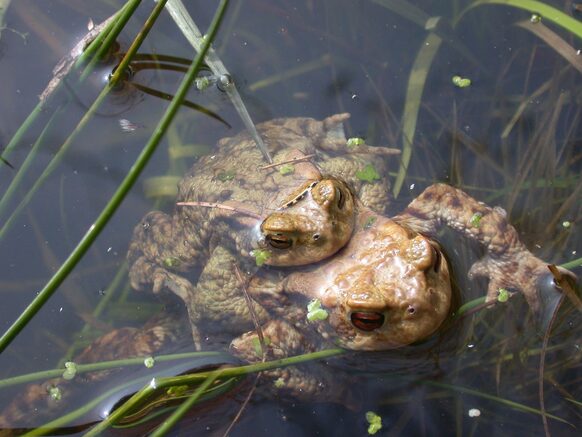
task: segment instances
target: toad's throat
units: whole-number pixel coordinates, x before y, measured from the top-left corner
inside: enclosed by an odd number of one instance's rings
[[[384,314],[376,312],[365,312],[359,311],[357,312],[351,312],[350,318],[352,325],[358,329],[363,331],[370,332],[380,328],[383,326],[385,318]]]

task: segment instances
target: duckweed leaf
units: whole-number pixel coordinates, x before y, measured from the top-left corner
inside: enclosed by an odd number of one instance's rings
[[[315,300],[310,301],[307,307],[308,312],[307,316],[307,320],[311,322],[315,321],[319,321],[327,319],[329,313],[325,309],[321,308],[321,302],[317,299],[313,299]]]
[[[456,87],[461,88],[465,88],[470,86],[472,81],[468,78],[464,78],[460,76],[456,75],[452,77],[452,82]]]
[[[364,139],[356,137],[353,137],[348,139],[346,144],[348,148],[352,149],[357,147],[358,146],[365,144],[365,143]]]
[[[51,399],[57,401],[61,400],[62,396],[62,392],[60,388],[56,386],[49,386],[47,390],[48,390],[48,393]]]
[[[181,262],[178,258],[172,257],[167,257],[169,258],[165,258],[163,261],[164,266],[168,268],[175,268],[179,266],[180,266]]]
[[[291,164],[283,164],[279,169],[280,174],[282,175],[286,175],[294,173],[295,169],[295,167]]]
[[[475,213],[471,218],[470,220],[470,224],[474,227],[480,227],[480,223],[482,218],[483,217],[481,213]]]
[[[367,412],[366,413],[366,419],[369,424],[368,430],[368,434],[373,435],[377,433],[382,427],[382,421],[381,417],[374,412],[373,411],[369,411]]]
[[[363,228],[366,229],[368,229],[372,227],[377,219],[376,217],[372,216],[373,217],[369,217],[364,224]]]
[[[367,164],[363,169],[356,172],[356,176],[359,180],[371,183],[375,180],[379,180],[380,176],[372,164]]]
[[[74,378],[77,372],[77,367],[76,363],[69,361],[65,363],[65,370],[62,375],[63,379],[68,380],[70,380]]]
[[[268,260],[270,256],[270,252],[266,250],[257,249],[250,252],[251,256],[255,257],[256,265],[259,267],[263,265]]]

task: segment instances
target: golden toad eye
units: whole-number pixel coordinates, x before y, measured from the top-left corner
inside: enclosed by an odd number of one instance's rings
[[[336,191],[337,203],[338,209],[342,210],[345,204],[345,197],[341,189],[340,188],[336,188],[335,191]]]
[[[276,249],[288,249],[292,247],[293,241],[288,237],[284,235],[280,234],[270,234],[265,236],[266,242],[272,247]]]

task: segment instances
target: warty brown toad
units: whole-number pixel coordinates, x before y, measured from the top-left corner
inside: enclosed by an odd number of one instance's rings
[[[346,116],[341,114],[320,122],[310,119],[281,119],[259,125],[259,130],[275,152],[276,161],[313,154],[313,163],[295,162],[309,166],[300,179],[285,187],[286,193],[274,199],[251,202],[245,196],[234,208],[252,208],[261,217],[284,220],[286,214],[311,203],[315,210],[303,209],[303,219],[313,213],[321,218],[326,204],[316,202],[312,183],[324,184],[335,206],[339,208],[339,197],[354,193],[354,223],[348,241],[334,254],[318,262],[292,268],[272,265],[247,274],[249,258],[247,240],[239,240],[233,227],[242,224],[242,234],[259,244],[261,239],[247,231],[262,221],[248,215],[194,207],[179,207],[174,217],[155,213],[148,218],[161,218],[148,226],[138,225],[130,252],[133,283],[140,287],[151,287],[160,293],[165,287],[181,298],[188,309],[196,346],[200,347],[200,329],[230,329],[232,333],[231,352],[247,361],[259,361],[257,332],[249,330],[252,325],[248,307],[243,297],[243,287],[248,291],[258,315],[269,358],[282,358],[336,345],[353,350],[380,350],[399,347],[424,340],[435,333],[450,313],[450,273],[445,257],[434,239],[441,228],[447,227],[482,246],[486,255],[471,268],[470,276],[486,276],[489,280],[487,300],[495,300],[500,288],[522,292],[533,310],[540,310],[539,283],[550,276],[546,264],[527,250],[501,208],[492,208],[445,184],[431,185],[401,213],[389,219],[383,214],[388,202],[388,186],[385,177],[374,183],[361,181],[356,174],[366,165],[373,164],[380,175],[385,175],[385,155],[366,148],[355,154],[347,148],[341,125]],[[296,366],[265,372],[278,382],[277,392],[305,398],[336,401],[347,395],[334,372],[315,374]],[[124,355],[154,354],[166,338],[171,342],[175,322],[167,318],[138,336],[144,341],[129,340],[122,330],[109,334],[106,339],[124,344]],[[186,182],[181,185],[181,200],[229,202],[211,189],[197,196]],[[257,153],[246,134],[220,142],[220,145],[245,143],[240,160]],[[184,276],[190,267],[203,262],[205,256],[209,258],[195,286]],[[289,240],[298,241],[295,234],[283,234],[271,238],[285,250]],[[107,341],[100,340],[90,351],[91,357],[98,357],[100,349],[108,350]],[[256,190],[257,185],[248,185],[243,177],[231,189]],[[207,223],[191,222],[188,214],[206,214]],[[310,319],[310,302],[320,306],[319,317]],[[170,240],[171,235],[189,243],[188,251]],[[179,257],[181,264],[164,262],[165,257]],[[237,267],[242,273],[244,285],[236,274]],[[290,144],[297,154],[285,153]],[[264,178],[268,187],[274,173]],[[270,224],[263,231],[267,236],[271,229]],[[208,184],[214,180],[206,173]],[[347,190],[337,193],[335,187]],[[185,222],[186,227],[173,226]]]
[[[241,326],[249,327],[249,311],[231,266],[224,263],[220,254],[225,251],[233,255],[242,271],[254,270],[255,256],[267,265],[280,266],[297,266],[317,262],[332,255],[345,245],[351,236],[359,203],[382,213],[387,205],[386,157],[397,152],[393,149],[370,147],[360,143],[354,150],[348,146],[343,130],[343,123],[350,115],[338,114],[321,121],[308,118],[278,119],[257,126],[275,161],[286,165],[284,172],[282,166],[262,166],[261,155],[251,138],[245,133],[219,141],[215,155],[201,158],[179,184],[178,205],[172,216],[158,211],[149,213],[135,229],[128,256],[132,286],[137,289],[153,289],[156,294],[168,289],[186,302],[193,325],[194,342],[200,347],[201,334],[195,326],[207,322],[216,328],[240,332]],[[357,175],[364,167],[373,165],[378,175],[375,180],[364,182]],[[199,279],[193,283],[189,278],[202,268]],[[255,309],[263,320],[266,314],[258,304]]]

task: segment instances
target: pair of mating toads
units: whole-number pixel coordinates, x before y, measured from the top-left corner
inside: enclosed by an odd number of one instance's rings
[[[469,275],[489,278],[487,300],[496,300],[499,289],[521,291],[534,312],[540,308],[540,285],[552,277],[546,264],[527,251],[501,208],[492,208],[445,184],[431,185],[401,213],[391,218],[385,215],[389,202],[387,160],[397,151],[346,140],[342,124],[350,115],[338,114],[319,121],[309,118],[283,118],[256,126],[278,166],[262,166],[262,157],[253,140],[245,133],[221,140],[214,155],[201,158],[179,184],[178,204],[172,216],[159,212],[148,213],[135,229],[128,256],[132,287],[164,296],[170,292],[182,300],[187,309],[195,348],[203,349],[206,336],[215,332],[228,335],[232,354],[249,362],[262,360],[257,350],[258,334],[252,322],[260,324],[268,358],[281,358],[335,345],[346,349],[374,351],[396,348],[425,340],[435,333],[451,312],[451,282],[449,265],[438,243],[432,240],[443,225],[483,246],[486,255],[471,267]],[[151,355],[183,333],[171,317],[159,317],[140,330],[124,328],[104,336],[87,349],[76,362]],[[279,392],[312,399],[337,400],[344,395],[334,382],[295,367],[269,371]],[[35,394],[47,394],[41,385],[30,387],[23,400],[12,407],[13,416],[25,403],[30,407]]]
[[[149,213],[136,228],[129,250],[130,276],[133,288],[161,293],[172,292],[183,301],[188,311],[195,347],[200,350],[205,335],[214,331],[231,333],[230,352],[248,362],[262,359],[257,352],[258,334],[253,326],[252,310],[268,343],[268,356],[278,358],[308,352],[327,344],[353,350],[377,351],[400,347],[426,339],[435,332],[451,312],[451,281],[448,263],[434,237],[443,225],[484,246],[486,256],[472,266],[469,275],[489,277],[487,300],[496,300],[499,289],[520,290],[533,310],[540,310],[539,285],[552,276],[546,263],[532,255],[520,241],[501,208],[491,208],[446,184],[431,185],[401,213],[391,219],[385,215],[389,202],[387,160],[397,151],[346,140],[343,125],[349,114],[338,114],[319,121],[309,118],[276,119],[257,126],[277,165],[261,166],[261,154],[247,133],[221,140],[214,155],[200,159],[179,184],[178,206],[172,216],[159,212]],[[279,381],[278,388],[296,395],[326,398],[327,385],[297,370],[281,369],[270,372]],[[201,267],[201,273],[190,281],[190,272]],[[252,305],[245,300],[245,292],[251,297]],[[257,272],[256,265],[265,263]]]

